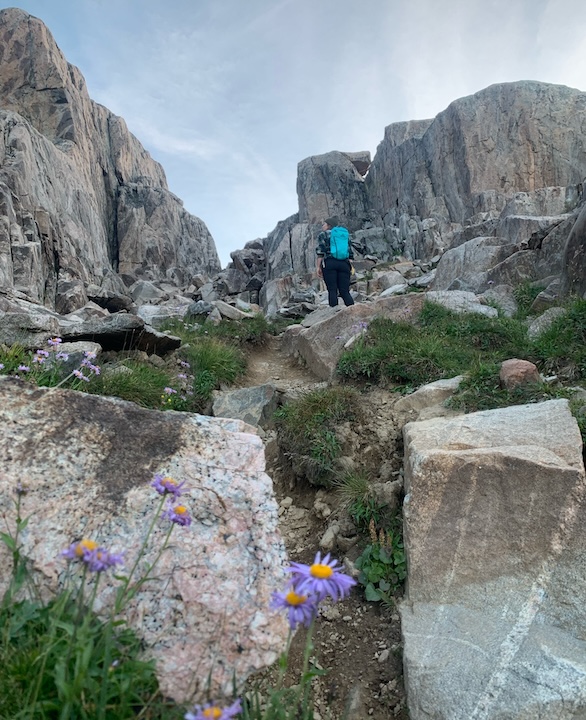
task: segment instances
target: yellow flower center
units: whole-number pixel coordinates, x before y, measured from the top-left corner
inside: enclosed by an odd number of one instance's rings
[[[177,482],[172,478],[168,476],[164,478],[163,482],[168,485],[176,486],[177,484]]]
[[[325,579],[329,578],[333,575],[333,571],[331,567],[325,564],[316,563],[310,566],[310,574],[314,577],[321,579]]]
[[[92,551],[96,549],[98,545],[95,541],[86,539],[79,542],[75,550],[75,554],[79,557],[82,557],[84,550]]]
[[[286,594],[286,601],[288,605],[297,606],[303,604],[307,600],[307,596],[300,595],[292,591]]]
[[[216,720],[221,717],[222,713],[222,709],[215,707],[211,707],[204,710],[202,714],[204,718],[211,718],[212,720]]]
[[[182,505],[179,505],[175,507],[174,512],[179,515],[182,515],[187,513],[187,509],[186,507]]]

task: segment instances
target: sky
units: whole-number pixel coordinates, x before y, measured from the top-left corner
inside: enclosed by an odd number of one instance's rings
[[[575,0],[15,0],[0,7],[19,7],[44,21],[68,61],[80,68],[92,98],[123,118],[134,135],[165,170],[170,190],[182,199],[187,210],[204,221],[213,236],[223,268],[230,260],[229,254],[251,240],[266,236],[279,222],[298,211],[296,188],[297,164],[305,158],[335,150],[345,152],[370,151],[373,157],[389,123],[433,117],[454,101],[496,83],[523,80],[549,81],[586,91],[586,1]]]

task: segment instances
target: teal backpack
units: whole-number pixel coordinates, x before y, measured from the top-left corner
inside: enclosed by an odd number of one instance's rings
[[[337,226],[330,230],[330,253],[332,257],[341,260],[345,260],[349,258],[349,234],[347,229],[343,227]]]

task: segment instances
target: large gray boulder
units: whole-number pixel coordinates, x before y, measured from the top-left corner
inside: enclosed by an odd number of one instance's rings
[[[153,280],[169,278],[186,279],[200,272],[210,274],[221,268],[214,243],[203,222],[186,212],[180,200],[169,192],[162,167],[154,161],[127,128],[123,120],[90,99],[82,74],[67,62],[44,24],[19,8],[0,9],[0,30],[3,40],[0,50],[0,153],[0,287],[19,290],[32,300],[54,308],[60,281],[101,284],[103,279],[119,269]],[[67,310],[73,310],[74,296],[69,292]],[[84,297],[79,293],[78,302],[83,304]]]
[[[583,600],[586,592],[586,482],[579,429],[565,399],[407,424],[405,428],[405,540],[408,563],[408,590],[401,608],[406,682],[411,719],[418,720],[525,720],[540,717],[574,720],[586,718],[586,613]]]
[[[122,614],[144,643],[147,656],[154,658],[162,693],[180,703],[190,701],[196,694],[229,692],[250,674],[274,662],[284,646],[288,628],[286,620],[269,609],[272,592],[286,586],[285,551],[278,529],[277,507],[270,478],[266,475],[262,440],[243,422],[182,413],[147,410],[129,402],[63,390],[37,388],[15,379],[0,377],[0,502],[5,510],[11,507],[17,485],[26,485],[22,509],[31,520],[20,536],[23,554],[29,561],[33,577],[44,596],[58,589],[66,576],[66,563],[59,553],[71,543],[87,537],[116,552],[124,551],[127,571],[132,567],[161,499],[149,485],[156,472],[187,483],[181,500],[194,518],[190,527],[177,527],[156,568],[154,581],[146,583]],[[154,561],[168,528],[163,518],[156,525],[138,572]],[[114,599],[116,581],[102,581],[94,606],[107,616]],[[1,543],[0,560],[4,569],[11,567],[11,553]],[[10,572],[0,573],[0,595],[5,591]],[[5,514],[11,526],[15,519]]]

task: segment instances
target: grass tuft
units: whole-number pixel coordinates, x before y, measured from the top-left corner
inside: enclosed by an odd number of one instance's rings
[[[318,485],[331,485],[336,475],[336,460],[340,457],[342,449],[336,430],[340,424],[349,421],[356,421],[359,417],[359,395],[353,388],[340,386],[336,386],[309,392],[278,409],[275,414],[276,429],[280,448],[298,476],[304,476],[310,483]]]

